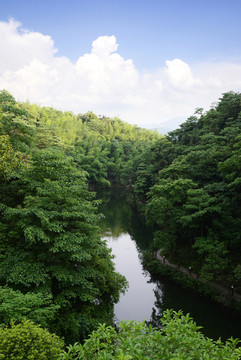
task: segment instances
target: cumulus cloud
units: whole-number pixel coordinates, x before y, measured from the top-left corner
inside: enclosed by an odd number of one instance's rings
[[[95,54],[99,55],[100,57],[105,56],[107,56],[116,51],[117,51],[118,47],[118,45],[116,42],[116,38],[113,34],[112,36],[100,36],[99,38],[92,42],[92,53]]]
[[[212,102],[217,100],[224,91],[240,91],[241,85],[241,64],[221,63],[216,64],[204,63],[191,66],[180,59],[169,59],[156,70],[143,72],[137,69],[131,59],[124,59],[118,52],[118,44],[115,36],[100,36],[92,42],[92,49],[90,53],[80,55],[76,63],[72,63],[67,57],[59,57],[50,36],[32,31],[24,30],[19,22],[11,19],[7,22],[0,22],[0,89],[7,89],[19,100],[23,101],[27,99],[31,102],[54,107],[64,110],[71,110],[77,113],[92,110],[98,114],[113,116],[118,116],[125,121],[147,127],[159,127],[162,122],[175,118],[185,119],[193,113],[196,107],[203,107],[208,109]]]
[[[27,30],[22,29],[20,23],[10,18],[9,22],[0,22],[0,43],[1,47],[0,64],[0,73],[6,70],[15,71],[24,66],[31,63],[32,60],[37,59],[42,62],[47,62],[51,60],[51,59],[57,51],[54,47],[54,42],[50,37],[37,32],[31,32]]]
[[[85,79],[89,91],[95,94],[110,95],[111,93],[113,97],[118,96],[120,102],[127,102],[127,97],[130,91],[137,86],[139,77],[138,73],[134,66],[132,60],[125,60],[116,52],[118,45],[117,46],[115,36],[101,36],[92,43],[92,50],[90,54],[85,54],[78,59],[76,63],[75,68],[79,76]]]
[[[167,60],[166,63],[167,66],[166,71],[167,77],[172,85],[177,88],[185,90],[186,89],[190,89],[194,84],[194,79],[190,68],[188,64],[179,59],[175,59],[171,61]]]

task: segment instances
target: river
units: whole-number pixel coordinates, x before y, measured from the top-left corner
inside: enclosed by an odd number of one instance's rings
[[[241,319],[236,317],[226,309],[220,305],[180,287],[172,282],[165,279],[153,280],[151,276],[148,272],[143,270],[141,262],[141,255],[144,250],[148,249],[152,241],[152,230],[146,226],[143,218],[136,212],[131,207],[128,201],[128,194],[125,189],[115,189],[117,188],[98,193],[98,197],[102,199],[102,204],[100,210],[105,216],[101,223],[102,234],[102,238],[107,241],[108,246],[112,249],[116,270],[125,276],[129,283],[129,287],[126,293],[121,296],[120,300],[115,306],[115,316],[118,323],[121,320],[131,320],[140,321],[145,320],[155,325],[159,323],[159,318],[166,309],[182,310],[184,314],[189,313],[199,326],[203,327],[202,331],[207,336],[217,340],[220,337],[224,340],[232,336],[237,337],[241,339]]]

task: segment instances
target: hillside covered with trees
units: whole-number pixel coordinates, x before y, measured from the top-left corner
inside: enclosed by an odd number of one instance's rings
[[[223,95],[217,104],[204,114],[201,108],[176,130],[171,132],[164,138],[159,139],[146,150],[142,157],[137,176],[134,183],[134,195],[145,204],[144,209],[148,223],[153,225],[156,229],[154,242],[156,248],[163,249],[173,261],[191,267],[205,279],[218,281],[226,285],[234,285],[237,290],[241,291],[241,266],[240,262],[241,248],[241,216],[240,200],[241,139],[240,135],[241,125],[241,95],[230,92]]]
[[[118,301],[120,293],[125,291],[127,283],[124,277],[115,271],[110,251],[101,239],[98,224],[101,215],[98,211],[99,202],[89,188],[95,186],[108,186],[112,183],[120,183],[121,170],[128,159],[142,152],[146,143],[158,138],[158,134],[125,123],[118,119],[100,118],[92,113],[81,115],[60,112],[51,108],[43,108],[25,103],[18,103],[7,91],[1,91],[0,96],[0,182],[0,209],[1,213],[0,228],[1,239],[0,250],[0,314],[1,322],[7,324],[13,319],[19,321],[25,318],[34,321],[64,337],[67,343],[82,339],[101,322],[112,323],[114,303]]]

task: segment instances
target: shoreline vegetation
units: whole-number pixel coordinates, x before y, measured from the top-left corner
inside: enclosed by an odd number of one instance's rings
[[[184,274],[190,276],[194,279],[196,279],[200,281],[205,284],[207,284],[211,287],[215,288],[218,294],[219,294],[218,298],[220,302],[227,306],[231,304],[235,301],[237,305],[239,303],[241,309],[241,295],[236,292],[232,286],[229,288],[223,286],[212,281],[212,282],[207,281],[204,279],[200,279],[198,274],[195,274],[192,270],[190,266],[190,268],[186,268],[182,266],[174,264],[168,261],[165,256],[161,254],[162,250],[158,250],[155,255],[157,259],[161,261],[164,265],[169,266],[176,269]]]
[[[201,278],[190,269],[184,267],[177,264],[172,263],[167,259],[165,255],[161,255],[161,249],[156,252],[147,251],[143,254],[142,261],[143,267],[150,272],[150,274],[156,278],[166,277],[170,279],[181,286],[209,299],[220,304],[229,309],[234,311],[241,319],[241,295],[236,292],[231,288],[229,289],[216,283],[207,281]]]

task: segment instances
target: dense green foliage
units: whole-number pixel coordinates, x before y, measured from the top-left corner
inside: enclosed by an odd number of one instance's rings
[[[236,348],[238,341],[231,339],[224,343],[219,340],[216,342],[204,336],[199,330],[199,328],[189,315],[184,316],[181,312],[175,312],[167,310],[164,314],[161,320],[163,329],[159,330],[146,325],[145,322],[140,323],[131,321],[125,322],[121,322],[118,333],[112,326],[100,325],[98,329],[91,334],[89,339],[85,341],[83,345],[77,343],[68,347],[68,349],[61,357],[62,360],[83,359],[83,360],[96,359],[101,360],[120,359],[124,360],[139,359],[154,359],[179,360],[224,359],[231,360],[240,359],[241,353],[241,348]]]
[[[1,148],[0,185],[0,209],[1,213],[0,228],[1,239],[0,248],[0,284],[1,288],[0,315],[2,322],[7,324],[13,319],[18,321],[27,318],[47,327],[64,337],[67,342],[82,339],[102,321],[111,323],[113,315],[113,304],[118,301],[120,292],[125,291],[126,279],[115,271],[110,251],[101,240],[98,224],[101,216],[97,213],[99,203],[88,189],[89,181],[94,181],[93,173],[95,165],[92,158],[87,161],[88,151],[84,162],[94,166],[87,174],[85,166],[78,161],[80,150],[89,146],[89,150],[99,154],[99,147],[94,148],[90,136],[79,145],[74,144],[78,131],[84,139],[83,128],[87,129],[80,118],[80,128],[75,130],[75,137],[71,138],[69,131],[75,123],[73,114],[67,114],[51,109],[44,109],[16,102],[12,96],[3,90],[0,94],[1,118],[0,128]],[[102,180],[96,179],[96,184],[108,182],[104,173]],[[61,132],[61,124],[66,120],[66,123]],[[60,125],[56,127],[58,120]]]
[[[127,286],[126,279],[115,271],[111,254],[105,243],[101,241],[98,224],[101,218],[98,208],[100,203],[89,189],[114,185],[128,186],[140,210],[146,217],[148,224],[155,230],[153,248],[162,250],[172,261],[190,267],[204,279],[217,281],[241,291],[241,203],[240,199],[241,177],[241,95],[231,92],[224,94],[217,104],[205,113],[200,109],[177,129],[165,136],[104,116],[97,116],[91,112],[77,115],[27,103],[19,103],[4,89],[0,94],[0,316],[2,324],[9,325],[13,319],[18,323],[28,319],[64,337],[67,343],[82,340],[102,322],[107,326],[99,329],[100,337],[109,332],[113,335],[114,342],[109,343],[112,353],[101,354],[103,359],[120,358],[144,358],[148,355],[142,347],[147,338],[153,345],[152,351],[165,351],[165,342],[170,333],[152,331],[143,325],[124,324],[119,334],[114,333],[110,325],[113,319],[113,305]],[[170,358],[182,359],[181,352],[193,359],[197,356],[194,350],[211,351],[230,352],[232,345],[212,344],[197,332],[191,322],[187,321],[187,328],[193,330],[179,355],[179,348],[175,342],[179,337],[179,316],[175,315],[172,324],[178,329],[170,342]],[[91,351],[95,335],[82,346],[78,345],[76,349],[86,356],[85,351]],[[154,344],[154,335],[161,339],[159,344]],[[130,339],[130,344],[125,343],[127,333]],[[133,329],[137,330],[136,343]],[[163,317],[164,329],[168,327]],[[123,344],[123,348],[115,342]]]
[[[133,186],[135,197],[143,204],[142,208],[145,212],[147,220],[155,229],[155,247],[160,248],[174,261],[186,266],[190,266],[205,279],[219,281],[227,285],[234,285],[237,290],[241,288],[240,265],[241,246],[240,169],[240,160],[241,100],[241,95],[231,92],[225,94],[214,107],[205,113],[200,109],[176,130],[171,132],[164,138],[159,139],[145,150],[141,156]]]
[[[91,185],[104,187],[120,183],[124,165],[142,151],[146,143],[152,142],[160,136],[156,133],[130,125],[116,118],[98,117],[91,112],[77,115],[26,103],[19,103],[4,89],[0,94],[0,210],[1,214],[0,225],[0,294],[0,318],[3,323],[9,324],[12,319],[19,321],[26,318],[36,322],[64,337],[67,342],[82,339],[101,322],[111,323],[113,315],[113,304],[118,301],[120,292],[124,291],[127,285],[126,279],[115,271],[110,251],[100,238],[98,223],[101,217],[98,212],[99,203],[88,189]]]
[[[79,168],[88,172],[88,181],[96,186],[107,187],[115,183],[119,184],[123,172],[122,170],[126,163],[141,153],[146,144],[152,142],[160,137],[157,132],[149,131],[129,124],[122,121],[117,118],[113,119],[103,116],[98,118],[92,111],[84,114],[75,115],[69,112],[63,113],[52,108],[38,107],[35,105],[21,104],[22,108],[28,111],[32,120],[37,126],[36,138],[35,140],[38,147],[43,148],[55,147],[59,148],[67,154],[71,155]]]
[[[0,359],[11,360],[55,360],[59,359],[64,346],[64,342],[54,334],[50,334],[47,330],[43,329],[39,326],[28,320],[24,320],[23,322],[17,325],[13,323],[8,327],[0,328]]]
[[[85,340],[83,344],[77,342],[67,347],[66,351],[63,350],[64,344],[60,338],[28,320],[25,320],[18,324],[11,323],[10,325],[0,329],[0,359],[28,360],[78,360],[83,360],[96,359],[101,360],[121,359],[125,360],[132,359],[168,359],[172,360],[203,359],[224,359],[231,360],[240,359],[241,355],[241,348],[238,348],[239,341],[231,338],[224,343],[220,340],[214,341],[206,337],[199,331],[200,329],[189,315],[184,316],[181,311],[177,312],[167,310],[163,315],[161,322],[161,330],[151,327],[144,322],[122,321],[117,329],[105,324],[100,324],[97,329],[90,334],[89,338]]]
[[[105,312],[110,311],[109,304],[118,300],[119,291],[124,283],[121,275],[115,273],[108,249],[102,243],[96,226],[99,217],[96,213],[96,203],[92,198],[92,194],[87,191],[84,172],[77,171],[72,160],[58,153],[42,151],[40,153],[36,152],[32,155],[31,165],[18,182],[18,191],[22,191],[26,195],[18,207],[6,207],[3,211],[3,226],[2,235],[5,241],[5,247],[1,254],[0,276],[2,283],[26,293],[30,289],[35,292],[40,291],[44,294],[53,296],[54,304],[59,307],[57,332],[67,335],[74,326],[76,337],[84,336],[83,327],[94,326],[90,323],[96,319],[100,320]],[[85,319],[86,313],[90,313],[89,319]],[[95,309],[95,303],[99,303],[98,310]],[[85,324],[80,326],[81,321]]]

